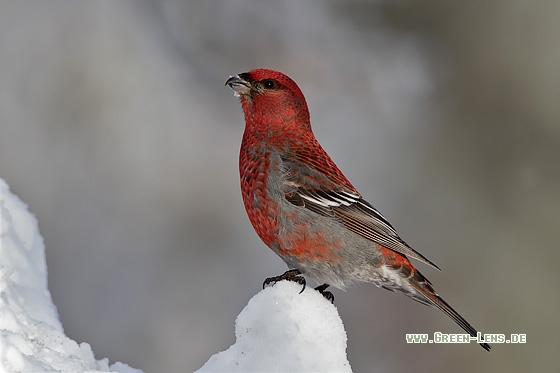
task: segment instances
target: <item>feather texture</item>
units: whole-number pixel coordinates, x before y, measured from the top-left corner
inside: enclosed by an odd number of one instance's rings
[[[380,245],[411,258],[416,259],[437,269],[440,267],[412,248],[399,236],[394,228],[383,215],[360,195],[335,166],[329,166],[330,173],[315,169],[317,162],[315,165],[284,155],[282,159],[285,172],[287,176],[285,183],[286,187],[286,199],[295,205],[308,209],[320,215],[337,219],[348,229]],[[324,159],[329,156],[324,152]],[[346,182],[341,184],[341,180]]]

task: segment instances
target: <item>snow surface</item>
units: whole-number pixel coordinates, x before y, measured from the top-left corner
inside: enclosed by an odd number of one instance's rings
[[[79,344],[65,335],[56,309],[47,286],[47,271],[43,238],[39,233],[37,220],[19,198],[11,192],[6,182],[0,178],[0,372],[62,372],[67,373],[100,372],[136,373],[143,372],[118,362],[109,366],[108,358],[96,360],[89,344],[83,343]],[[309,287],[300,295],[301,285],[283,281],[261,291],[252,298],[236,320],[236,343],[227,350],[214,355],[196,372],[352,372],[346,354],[346,333],[336,308],[319,293]]]
[[[29,211],[26,205],[15,195],[11,193],[6,182],[0,178],[0,372],[104,372],[137,373],[141,371],[122,363],[116,363],[110,366],[107,359],[96,360],[89,344],[85,343],[79,344],[65,335],[47,285],[47,273],[44,242],[39,232],[37,220]]]
[[[227,350],[213,355],[196,373],[223,372],[352,372],[346,354],[347,335],[336,308],[318,292],[308,287],[300,295],[301,285],[291,282],[283,281],[261,291],[252,298],[236,320],[236,342]]]

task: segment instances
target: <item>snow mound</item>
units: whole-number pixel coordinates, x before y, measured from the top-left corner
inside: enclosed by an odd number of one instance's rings
[[[47,273],[44,242],[39,232],[37,220],[29,211],[26,205],[15,195],[11,193],[5,181],[0,178],[0,372],[104,372],[137,373],[142,371],[131,368],[127,364],[117,363],[109,366],[108,359],[96,360],[89,344],[85,343],[79,344],[65,335],[47,285]]]
[[[352,372],[346,354],[347,335],[336,308],[317,291],[308,288],[300,295],[301,285],[292,282],[283,281],[266,288],[254,296],[236,319],[236,342],[227,350],[213,355],[196,373],[221,372]]]

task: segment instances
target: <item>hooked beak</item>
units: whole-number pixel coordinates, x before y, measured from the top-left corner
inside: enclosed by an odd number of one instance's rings
[[[243,95],[250,95],[251,88],[251,84],[248,80],[248,73],[243,73],[236,75],[229,77],[225,84],[230,86],[234,92],[235,97],[240,97]]]

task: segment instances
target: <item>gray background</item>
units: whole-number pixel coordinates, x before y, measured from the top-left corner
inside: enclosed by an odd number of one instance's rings
[[[91,344],[97,356],[118,360],[149,372],[180,372],[196,370],[213,354],[234,343],[234,318],[261,286],[263,278],[284,272],[285,265],[257,239],[245,215],[238,186],[237,155],[243,128],[242,111],[225,82],[228,75],[259,67],[277,68],[294,78],[307,96],[316,136],[353,183],[395,226],[405,239],[444,270],[440,272],[418,265],[444,297],[483,333],[527,333],[526,345],[496,345],[490,354],[473,345],[405,345],[405,333],[462,332],[446,315],[367,284],[334,295],[348,334],[348,355],[354,371],[491,372],[551,371],[557,359],[559,324],[558,266],[559,262],[560,152],[560,3],[522,0],[479,1],[304,1],[216,0],[212,1],[30,1],[0,2],[0,174],[37,216],[46,242],[50,289],[68,336]]]

